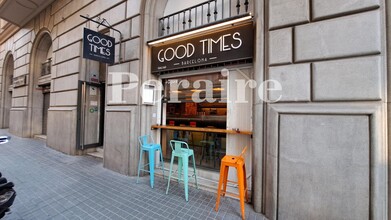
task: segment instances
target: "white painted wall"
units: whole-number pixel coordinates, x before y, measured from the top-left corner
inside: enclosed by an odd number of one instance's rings
[[[205,2],[205,0],[180,0],[182,1],[174,0],[169,0],[164,11],[164,16],[174,13],[189,7]]]

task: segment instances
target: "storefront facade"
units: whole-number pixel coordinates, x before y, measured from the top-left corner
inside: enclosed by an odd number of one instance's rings
[[[16,6],[8,1],[0,5],[0,16],[11,21],[13,25],[1,23],[0,46],[1,87],[0,124],[13,134],[23,137],[45,137],[49,147],[71,155],[81,155],[103,146],[103,166],[126,175],[136,176],[139,152],[137,136],[150,133],[162,145],[165,162],[170,160],[169,139],[186,141],[194,149],[200,184],[204,189],[215,191],[219,175],[219,164],[223,155],[237,155],[247,146],[245,157],[251,200],[255,210],[263,213],[270,219],[352,219],[387,219],[388,213],[388,106],[387,33],[388,9],[385,1],[321,1],[316,0],[242,1],[220,0],[215,1],[137,0],[94,1],[56,0],[43,7],[26,13],[26,18],[15,17],[4,12]],[[88,59],[83,56],[83,33],[85,28],[114,39],[114,63],[109,63]],[[154,89],[152,103],[145,96],[149,87]],[[235,184],[229,190],[235,191]]]

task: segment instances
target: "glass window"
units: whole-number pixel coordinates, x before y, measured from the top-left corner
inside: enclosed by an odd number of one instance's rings
[[[200,128],[200,131],[163,130],[162,140],[164,158],[171,159],[171,149],[169,145],[169,140],[181,140],[187,142],[190,148],[194,149],[196,164],[199,167],[203,167],[209,169],[219,170],[220,161],[226,152],[226,133],[221,133],[209,132],[209,129],[226,129],[227,113],[227,96],[226,79],[220,74],[214,74],[202,75],[170,79],[165,80],[165,97],[163,105],[165,112],[166,125],[181,127],[189,127]]]

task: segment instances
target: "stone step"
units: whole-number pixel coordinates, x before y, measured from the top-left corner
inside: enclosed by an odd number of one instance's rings
[[[104,151],[103,148],[96,148],[96,151],[94,152],[87,153],[87,155],[91,156],[96,158],[103,159],[103,155]]]
[[[46,141],[47,140],[47,136],[45,135],[34,135],[34,139],[38,139]]]

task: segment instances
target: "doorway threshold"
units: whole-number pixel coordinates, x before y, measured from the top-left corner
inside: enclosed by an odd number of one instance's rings
[[[47,135],[34,135],[34,139],[37,139],[46,141],[47,139]]]
[[[86,154],[90,156],[97,158],[102,159],[103,159],[103,155],[104,151],[103,147],[97,147],[95,152],[91,152]]]

